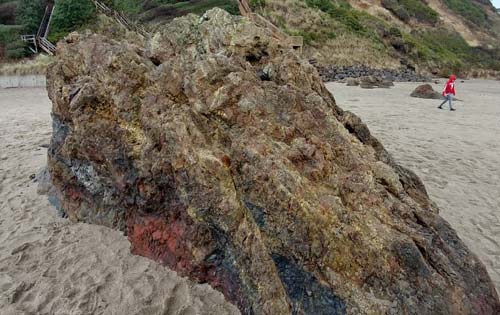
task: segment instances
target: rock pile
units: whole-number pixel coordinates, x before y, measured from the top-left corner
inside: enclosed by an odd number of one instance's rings
[[[321,80],[316,69],[274,38],[273,32],[215,8],[201,17],[190,15],[174,20],[147,40],[122,38],[117,40],[106,34],[72,34],[58,45],[57,60],[48,70],[48,91],[53,104],[53,135],[49,150],[48,167],[60,208],[72,220],[100,224],[123,230],[128,236],[134,253],[153,259],[196,281],[208,283],[222,292],[246,314],[498,314],[500,310],[498,296],[482,264],[465,246],[429,199],[422,183],[414,173],[398,165],[356,116],[339,108]]]
[[[443,97],[440,93],[436,92],[430,84],[425,84],[417,87],[410,95],[410,96],[419,98],[432,99],[443,99]]]
[[[424,76],[418,75],[414,70],[407,68],[403,68],[399,70],[385,69],[374,69],[364,66],[359,66],[341,67],[333,66],[327,67],[317,66],[319,72],[324,82],[342,81],[351,78],[357,78],[369,76],[372,76],[383,80],[395,82],[426,82],[431,80]]]

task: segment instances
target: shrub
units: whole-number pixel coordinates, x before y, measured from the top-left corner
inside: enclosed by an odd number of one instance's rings
[[[427,4],[420,0],[382,0],[382,6],[390,11],[401,20],[407,23],[412,16],[414,18],[420,22],[429,24],[434,25],[438,22],[439,16],[436,11],[429,7]]]
[[[466,21],[479,26],[487,26],[489,22],[488,16],[484,10],[478,5],[471,0],[443,0],[444,2],[451,10],[465,18]]]
[[[361,24],[356,12],[351,7],[347,2],[340,2],[338,5],[329,0],[306,0],[306,4],[310,7],[318,9],[330,15],[334,19],[342,23],[347,29],[356,33],[363,34],[367,32],[366,28]]]
[[[438,69],[443,74],[450,72],[454,72],[458,73],[475,68],[480,68],[493,69],[500,68],[500,51],[468,46],[467,42],[458,33],[443,29],[436,29],[431,31],[421,32],[413,34],[403,34],[405,44],[408,48],[410,57],[416,62],[421,64],[425,63],[437,65]]]
[[[16,23],[24,26],[24,32],[31,34],[36,34],[44,14],[45,7],[43,1],[37,0],[21,0],[19,4],[18,9]]]
[[[27,49],[26,48],[26,43],[20,40],[16,40],[7,44],[5,47],[5,57],[8,59],[19,59],[25,57],[29,54]]]
[[[23,26],[17,25],[0,25],[0,59],[15,59],[20,58],[25,56],[29,53],[26,48],[26,44],[20,40],[20,36],[23,30]]]
[[[261,9],[265,7],[265,0],[250,0],[250,3],[249,3],[252,9],[256,10]]]
[[[401,20],[405,22],[408,22],[410,18],[410,15],[406,8],[400,4],[398,0],[382,0],[381,3],[383,7],[390,11],[397,17]]]
[[[49,39],[54,42],[58,41],[70,32],[75,30],[87,23],[94,15],[95,8],[90,1],[74,0],[56,0],[54,12],[51,24],[51,34],[49,35]]]
[[[140,2],[136,0],[109,0],[109,5],[111,6],[115,9],[119,11],[123,12],[127,14],[136,14],[141,12],[142,6]]]

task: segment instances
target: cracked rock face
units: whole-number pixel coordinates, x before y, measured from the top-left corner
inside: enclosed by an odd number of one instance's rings
[[[256,26],[244,18],[231,16],[222,10],[213,9],[202,18],[192,15],[177,19],[146,40],[138,37],[115,39],[105,34],[72,34],[58,46],[58,61],[49,68],[48,87],[53,106],[53,135],[49,151],[48,167],[59,207],[72,220],[104,225],[124,231],[129,238],[133,252],[153,259],[196,281],[209,283],[237,305],[243,314],[500,314],[498,296],[482,264],[465,246],[429,199],[422,183],[412,172],[399,166],[356,116],[340,109],[313,67],[273,37],[269,30]]]

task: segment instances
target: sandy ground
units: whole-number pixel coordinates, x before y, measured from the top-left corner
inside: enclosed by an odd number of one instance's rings
[[[238,314],[237,308],[225,302],[221,294],[206,285],[198,285],[157,264],[130,254],[128,241],[120,233],[103,227],[83,224],[74,224],[59,218],[44,196],[36,195],[36,183],[29,177],[41,169],[46,162],[46,149],[50,136],[50,104],[44,89],[0,89],[0,310],[1,315],[14,314],[156,314],[177,315],[200,314]],[[383,89],[369,90],[337,84],[327,84],[341,106],[358,114],[400,163],[414,170],[424,181],[431,196],[441,208],[441,213],[452,224],[469,247],[481,258],[500,290],[500,82],[488,81],[467,81],[457,87],[464,102],[458,103],[456,112],[438,110],[436,101],[410,98],[409,94],[416,84],[400,84],[389,90]]]
[[[373,133],[400,164],[414,170],[423,181],[431,197],[438,205],[444,218],[448,220],[471,250],[476,253],[486,266],[500,294],[500,81],[474,80],[456,83],[457,97],[464,101],[455,103],[456,111],[442,110],[436,109],[439,101],[413,98],[408,96],[418,84],[414,83],[400,83],[390,90],[382,89],[368,90],[336,83],[326,84],[341,107],[355,113],[363,119]],[[445,81],[441,79],[441,84],[433,86],[437,91],[441,91]]]
[[[50,104],[45,89],[0,89],[0,315],[45,314],[49,315],[131,314],[144,315],[239,314],[237,308],[224,301],[223,295],[206,285],[198,285],[151,261],[131,254],[128,241],[118,232],[103,227],[84,224],[74,224],[59,218],[44,196],[36,195],[37,185],[29,176],[38,172],[46,164],[46,148],[51,134],[50,115]]]

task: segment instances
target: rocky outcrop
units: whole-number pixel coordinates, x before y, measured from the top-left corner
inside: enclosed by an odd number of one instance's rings
[[[376,88],[389,88],[395,85],[392,81],[391,81],[377,77],[371,76],[364,76],[359,79],[360,84],[359,84],[361,88],[369,89]]]
[[[440,93],[436,92],[430,84],[425,84],[417,87],[410,95],[410,96],[419,98],[432,99],[443,99],[443,97]]]
[[[360,83],[358,79],[352,78],[348,78],[346,81],[346,85],[349,86],[358,86]]]
[[[500,305],[497,294],[482,264],[465,246],[429,199],[422,183],[414,173],[398,165],[356,116],[339,108],[325,87],[315,68],[273,37],[272,32],[215,8],[201,17],[190,15],[173,21],[147,40],[122,38],[118,41],[105,34],[72,34],[58,45],[57,60],[48,70],[48,91],[53,104],[53,135],[49,150],[48,167],[60,207],[71,220],[100,224],[123,230],[130,240],[133,252],[153,259],[196,281],[208,283],[222,292],[246,314],[499,314]]]

